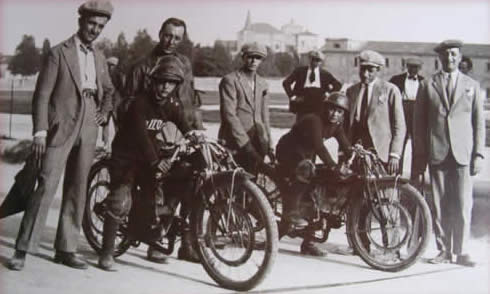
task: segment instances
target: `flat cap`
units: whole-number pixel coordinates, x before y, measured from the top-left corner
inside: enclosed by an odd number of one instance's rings
[[[110,19],[112,15],[114,8],[111,2],[103,0],[97,1],[99,0],[91,0],[86,2],[79,7],[78,12],[80,15],[85,14],[91,14],[105,16],[109,18]]]
[[[361,52],[359,56],[361,65],[368,65],[372,66],[381,67],[385,65],[385,58],[379,53],[375,51],[369,50],[365,50]]]
[[[309,56],[311,59],[315,59],[324,60],[324,54],[321,52],[317,50],[313,50],[309,52]]]
[[[107,60],[106,60],[108,64],[114,65],[117,66],[119,61],[120,60],[116,57],[112,56],[112,57],[107,58]]]
[[[253,43],[248,43],[243,45],[241,51],[243,55],[258,55],[264,58],[267,56],[267,50],[265,46],[261,44],[255,42]]]
[[[434,48],[434,51],[438,53],[444,50],[452,48],[459,48],[463,47],[463,42],[459,40],[445,40],[440,43]]]
[[[423,61],[420,58],[416,57],[409,57],[407,58],[406,59],[406,64],[409,65],[421,66],[423,65]]]

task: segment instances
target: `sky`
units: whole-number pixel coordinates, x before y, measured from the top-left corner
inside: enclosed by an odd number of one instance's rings
[[[146,29],[156,41],[161,23],[167,18],[172,16],[182,18],[187,22],[189,34],[192,41],[204,45],[212,45],[216,39],[227,40],[236,40],[237,32],[243,28],[248,10],[251,14],[252,22],[266,22],[278,28],[292,20],[306,29],[319,35],[321,41],[327,38],[347,38],[360,40],[427,42],[439,42],[445,39],[460,39],[467,43],[475,43],[490,44],[490,0],[343,0],[260,0],[237,1],[233,0],[141,0],[137,1],[123,0],[112,0],[115,10],[113,16],[100,37],[106,37],[114,42],[121,31],[130,43],[139,29]],[[48,38],[53,45],[65,40],[77,30],[77,8],[84,1],[76,0],[0,0],[0,52],[13,55],[24,34],[34,35],[37,47],[41,47],[44,39]]]

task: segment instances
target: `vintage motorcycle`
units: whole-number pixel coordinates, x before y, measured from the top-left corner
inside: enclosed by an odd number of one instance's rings
[[[193,237],[193,244],[207,273],[222,287],[238,291],[246,291],[255,287],[265,278],[272,268],[278,249],[278,234],[274,214],[266,198],[258,186],[251,180],[251,176],[236,164],[229,151],[218,143],[201,135],[194,138],[184,138],[179,143],[164,147],[165,152],[170,152],[173,164],[168,177],[160,178],[155,193],[155,197],[142,197],[140,188],[136,184],[132,192],[133,204],[130,214],[121,226],[117,235],[115,256],[123,255],[131,246],[138,246],[143,242],[168,255],[173,252],[175,242],[180,236],[180,227],[184,221],[179,214],[182,202],[182,197],[164,192],[165,186],[175,179],[174,173],[178,173],[177,177],[192,188],[192,206],[190,216],[190,224]],[[102,245],[102,231],[106,207],[105,199],[109,193],[111,160],[109,156],[104,156],[93,165],[90,172],[87,190],[87,202],[83,222],[83,231],[90,245],[96,252],[100,252]],[[152,222],[142,222],[132,215],[138,215],[138,207],[145,198],[155,199],[154,209],[146,212],[154,217]],[[260,235],[256,235],[251,215],[247,211],[250,206],[254,208],[254,216],[260,219],[264,229]],[[265,248],[257,249],[256,242],[265,242]]]
[[[408,268],[420,258],[427,247],[432,226],[429,208],[424,198],[404,177],[387,175],[383,165],[376,154],[356,144],[353,148],[352,157],[343,164],[354,171],[349,177],[342,177],[321,165],[316,165],[316,173],[309,185],[309,189],[302,200],[301,209],[303,217],[308,220],[308,227],[296,228],[282,221],[282,205],[281,192],[292,184],[290,179],[279,176],[280,166],[275,164],[275,174],[260,173],[255,180],[271,203],[279,224],[279,236],[300,237],[314,233],[316,242],[325,242],[331,230],[340,228],[345,224],[348,243],[353,249],[368,265],[379,270],[395,272]]]

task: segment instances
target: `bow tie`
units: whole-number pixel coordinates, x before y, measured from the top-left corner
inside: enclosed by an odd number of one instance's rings
[[[417,81],[417,76],[408,76],[408,79],[411,80]]]

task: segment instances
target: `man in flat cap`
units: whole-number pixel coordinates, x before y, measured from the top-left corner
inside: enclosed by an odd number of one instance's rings
[[[399,89],[402,95],[403,103],[403,107],[407,131],[403,145],[400,168],[400,171],[403,172],[403,160],[405,156],[406,145],[409,138],[412,140],[412,151],[413,149],[413,134],[412,129],[413,119],[413,111],[416,97],[419,86],[424,77],[419,74],[419,72],[423,64],[422,60],[417,57],[410,57],[405,60],[407,71],[401,74],[393,76],[390,80],[390,82],[396,85]]]
[[[186,24],[183,20],[171,17],[165,20],[162,24],[159,33],[159,42],[147,56],[145,56],[133,66],[127,78],[126,93],[129,103],[139,96],[152,90],[151,83],[150,72],[162,57],[169,55],[176,56],[181,62],[184,72],[184,80],[180,86],[176,97],[181,101],[184,108],[185,117],[194,129],[204,129],[197,102],[193,86],[193,81],[192,66],[190,60],[184,55],[178,52],[177,49],[180,43],[187,38],[187,29]],[[182,244],[178,251],[178,258],[184,260],[195,262],[199,262],[198,254],[193,249],[190,237],[190,227],[185,223],[182,234],[183,236]],[[182,135],[174,124],[168,122],[163,129],[164,139],[168,142],[176,142]],[[150,246],[148,249],[147,256],[149,260],[159,263],[166,263],[166,258],[164,254]],[[188,214],[190,208],[184,206],[181,210],[181,216]]]
[[[301,66],[296,68],[283,82],[283,87],[290,100],[290,111],[295,112],[298,120],[304,115],[308,113],[318,113],[322,108],[322,102],[328,93],[340,90],[342,85],[331,73],[321,67],[322,63],[324,59],[324,55],[319,51],[311,51],[309,54],[310,64],[307,66]]]
[[[21,270],[24,266],[27,252],[37,252],[41,234],[52,201],[64,168],[63,198],[61,206],[60,217],[54,246],[56,250],[54,261],[78,269],[87,269],[87,263],[76,255],[86,196],[87,179],[94,155],[98,126],[107,122],[108,114],[112,110],[111,102],[113,90],[105,59],[101,53],[93,47],[93,42],[99,35],[111,17],[114,8],[109,1],[90,1],[81,5],[78,11],[80,15],[78,22],[79,28],[76,34],[51,49],[43,65],[37,81],[33,97],[33,141],[32,150],[36,161],[40,169],[38,187],[29,199],[20,227],[15,246],[15,254],[8,262],[8,267],[13,270]]]
[[[482,169],[484,160],[485,132],[485,120],[483,110],[483,101],[480,95],[480,87],[478,83],[457,69],[462,57],[461,49],[463,45],[461,41],[455,40],[447,40],[439,44],[435,49],[441,62],[442,70],[436,73],[421,84],[415,104],[414,119],[414,156],[412,166],[412,174],[414,178],[423,173],[428,163],[431,181],[433,221],[437,246],[440,251],[439,255],[429,261],[433,263],[451,263],[456,254],[456,263],[465,266],[474,266],[475,263],[468,254],[467,242],[470,235],[470,226],[473,201],[471,176],[478,174]]]
[[[378,76],[380,69],[384,66],[385,58],[376,51],[366,50],[360,53],[360,66],[359,70],[360,82],[355,84],[348,88],[346,93],[350,101],[350,134],[352,143],[356,143],[360,140],[365,148],[373,148],[377,153],[379,157],[386,167],[389,174],[394,174],[399,172],[399,162],[401,157],[403,144],[406,133],[406,125],[403,112],[402,99],[399,89],[391,83],[381,80]]]
[[[273,143],[271,138],[269,116],[269,104],[268,85],[266,81],[261,77],[256,72],[260,64],[267,54],[265,46],[256,43],[244,44],[241,51],[243,65],[240,69],[228,74],[224,76],[219,85],[221,123],[218,135],[219,138],[224,140],[226,145],[232,150],[236,152],[235,160],[246,170],[254,174],[258,168],[263,167],[263,160],[265,156],[272,153],[273,147]]]

